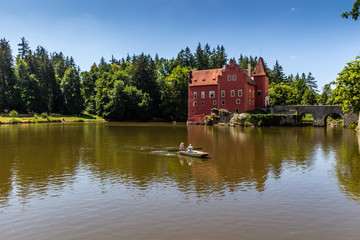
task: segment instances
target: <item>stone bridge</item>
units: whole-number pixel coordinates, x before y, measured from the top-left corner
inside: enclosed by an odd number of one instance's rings
[[[312,115],[314,119],[313,125],[321,127],[322,126],[326,126],[326,120],[329,115],[334,114],[338,114],[343,118],[344,126],[345,127],[359,119],[359,115],[352,112],[344,114],[341,106],[334,106],[330,105],[326,106],[313,106],[291,105],[287,105],[285,106],[275,106],[270,110],[274,114],[279,114],[292,115],[296,114],[299,116],[297,120],[299,122],[296,124],[302,124],[302,118],[304,114],[308,113]]]

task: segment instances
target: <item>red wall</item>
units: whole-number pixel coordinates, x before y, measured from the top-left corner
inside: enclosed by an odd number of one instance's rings
[[[212,108],[217,108],[219,107],[217,99],[217,85],[208,85],[204,86],[195,86],[189,87],[188,98],[188,121],[193,122],[201,122],[201,124],[204,120],[204,116],[210,114]],[[209,98],[209,92],[214,90],[215,94],[214,98]],[[204,98],[201,97],[201,92],[205,92],[205,94]],[[198,93],[196,98],[194,98],[194,92]],[[213,104],[214,99],[216,101],[216,105]],[[194,106],[194,102],[196,102],[196,106]]]
[[[256,108],[261,108],[265,107],[265,96],[269,94],[269,88],[268,90],[269,81],[267,76],[255,76],[254,79],[257,85],[256,90]],[[261,90],[261,96],[258,96],[258,90]]]
[[[245,112],[249,110],[254,110],[256,105],[256,96],[257,98],[256,86],[249,83],[250,80],[245,70],[241,69],[238,65],[231,61],[230,65],[226,65],[225,71],[222,72],[222,76],[218,77],[218,85],[203,85],[193,86],[189,85],[188,100],[188,122],[204,122],[204,116],[210,114],[212,108],[221,108],[236,112]],[[215,97],[210,99],[209,95],[209,91],[215,91]],[[242,96],[238,96],[238,90],[242,89]],[[221,90],[225,90],[225,97],[221,96]],[[201,97],[201,91],[205,91],[205,98]],[[235,90],[235,95],[231,97],[231,90]],[[198,93],[195,99],[194,97],[194,92]],[[240,104],[237,104],[237,99],[240,99]],[[236,80],[232,80],[234,75],[236,76]],[[212,104],[214,100],[216,100],[216,105]],[[223,100],[226,101],[224,105],[221,104]],[[231,81],[228,80],[228,76],[231,76]],[[196,107],[194,104],[196,101]]]

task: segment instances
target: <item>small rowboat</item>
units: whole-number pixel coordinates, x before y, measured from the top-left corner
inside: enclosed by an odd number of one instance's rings
[[[201,158],[206,157],[208,154],[209,156],[209,153],[195,150],[194,150],[190,152],[186,151],[179,151],[179,154],[189,156]]]

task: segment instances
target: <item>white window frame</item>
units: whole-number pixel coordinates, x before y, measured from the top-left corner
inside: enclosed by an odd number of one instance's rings
[[[231,81],[231,77],[232,79],[231,75],[228,75],[228,79],[226,80]]]
[[[254,99],[255,96],[255,91],[253,89],[252,93],[254,93],[252,95]]]
[[[193,95],[194,98],[197,98],[197,92],[194,92]]]
[[[236,104],[241,104],[241,103],[240,99],[236,99]]]
[[[231,97],[235,97],[235,90],[230,90],[230,93]]]
[[[251,100],[249,98],[249,105],[251,105]]]
[[[201,98],[205,98],[205,91],[201,91]]]
[[[251,90],[249,90],[249,97],[251,97]]]
[[[221,97],[225,97],[225,90],[221,90]]]
[[[252,105],[254,105],[254,100],[252,100]]]
[[[197,106],[197,102],[195,100],[193,103],[193,106]]]
[[[215,91],[209,91],[209,98],[215,98]]]
[[[236,81],[236,75],[233,75],[232,78],[233,81]]]
[[[238,89],[238,97],[242,97],[242,89]]]
[[[213,100],[213,105],[216,105],[217,103],[217,101],[215,100]]]

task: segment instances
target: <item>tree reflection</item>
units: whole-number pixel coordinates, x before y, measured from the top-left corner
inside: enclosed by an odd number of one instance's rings
[[[240,191],[256,191],[261,193],[266,190],[267,182],[272,179],[280,179],[283,173],[290,170],[307,171],[313,166],[319,148],[325,156],[332,157],[335,149],[339,149],[336,153],[336,175],[342,190],[350,199],[358,199],[360,187],[360,166],[358,162],[360,146],[353,142],[354,135],[345,130],[329,131],[325,128],[240,128],[173,125],[169,124],[128,124],[111,123],[109,124],[31,125],[8,126],[0,128],[0,143],[4,148],[0,165],[0,205],[4,206],[11,197],[18,197],[24,202],[35,196],[55,196],[61,194],[65,188],[74,184],[81,175],[85,175],[90,183],[99,189],[108,185],[121,185],[130,190],[143,191],[153,187],[167,189],[170,185],[186,196],[195,194],[199,199],[222,198],[228,193]],[[166,147],[177,146],[182,141],[192,144],[210,153],[210,158],[204,161],[179,157],[166,151]]]
[[[338,150],[335,157],[336,159],[335,170],[336,176],[338,180],[338,184],[341,190],[346,196],[349,199],[359,201],[360,199],[360,135],[358,135],[358,142],[354,141],[354,133],[349,131],[345,131],[343,138],[341,142],[339,142]]]

